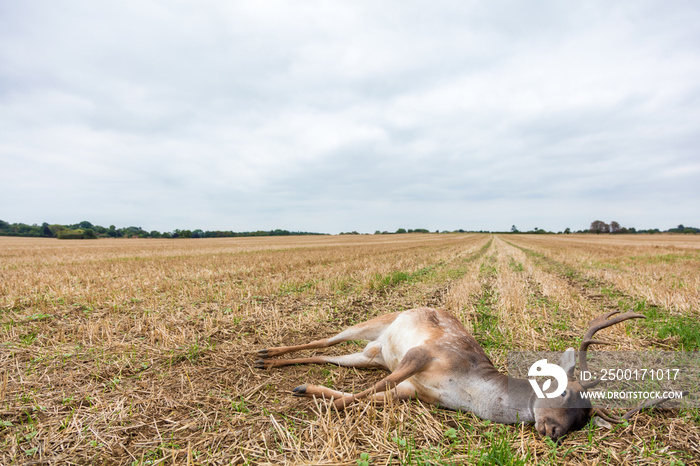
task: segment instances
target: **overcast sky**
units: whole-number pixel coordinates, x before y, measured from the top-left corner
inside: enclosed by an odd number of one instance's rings
[[[14,223],[75,223],[85,219],[99,225],[138,226],[148,230],[200,229],[251,230],[276,228],[325,232],[391,230],[400,228],[457,229],[583,229],[598,219],[638,228],[700,226],[700,4],[695,1],[351,1],[129,1],[0,0],[0,219]]]

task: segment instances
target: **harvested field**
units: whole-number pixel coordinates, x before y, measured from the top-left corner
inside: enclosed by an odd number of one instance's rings
[[[417,402],[398,402],[382,407],[363,402],[341,413],[326,409],[324,403],[291,397],[290,390],[306,382],[350,392],[362,391],[387,373],[330,366],[293,366],[267,371],[252,369],[258,349],[319,339],[377,315],[424,305],[444,308],[460,318],[499,367],[504,367],[508,350],[560,350],[578,343],[592,318],[610,309],[633,309],[648,316],[645,321],[631,321],[600,333],[616,349],[700,349],[700,238],[695,236],[473,235],[404,234],[399,235],[238,238],[233,239],[60,241],[51,239],[0,238],[0,464],[372,464],[700,464],[700,413],[696,410],[661,409],[642,413],[610,430],[592,426],[566,436],[559,446],[539,437],[532,425],[504,426]],[[354,342],[324,350],[328,354],[345,354],[362,345]]]

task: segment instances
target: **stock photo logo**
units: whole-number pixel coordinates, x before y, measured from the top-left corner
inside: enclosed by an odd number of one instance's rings
[[[540,359],[531,365],[528,372],[529,381],[538,398],[553,398],[562,395],[567,388],[568,380],[566,371],[557,364],[548,363],[547,359]],[[557,381],[556,389],[550,392],[547,391],[551,388],[552,377]],[[531,377],[543,378],[541,377],[548,377],[540,387],[537,379]]]

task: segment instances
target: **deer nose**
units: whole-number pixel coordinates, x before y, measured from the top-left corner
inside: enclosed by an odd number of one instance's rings
[[[547,434],[547,429],[546,422],[544,421],[540,421],[535,424],[535,427],[538,433],[542,436],[546,436]]]
[[[556,441],[560,435],[560,430],[556,427],[558,426],[551,426],[553,427],[547,429],[547,435],[554,441]]]
[[[555,423],[545,421],[541,421],[536,423],[535,427],[538,432],[542,437],[546,436],[550,437],[554,442],[562,435],[562,431]]]

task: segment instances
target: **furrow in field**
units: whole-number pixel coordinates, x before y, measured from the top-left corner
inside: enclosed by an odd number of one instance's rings
[[[503,304],[508,313],[512,328],[517,329],[513,349],[522,350],[536,350],[551,349],[562,350],[562,341],[572,343],[575,338],[572,334],[571,313],[567,306],[571,298],[557,283],[553,283],[544,276],[539,268],[535,267],[523,252],[499,238],[499,244],[502,251],[501,268],[502,296],[506,297]]]
[[[646,315],[645,321],[626,322],[624,334],[621,327],[616,326],[607,331],[615,335],[615,341],[632,348],[649,347],[657,347],[661,349],[679,349],[692,350],[700,347],[700,325],[695,318],[680,315],[659,306],[650,305],[641,297],[627,294],[617,288],[613,284],[581,272],[571,265],[554,259],[543,253],[515,244],[520,248],[542,269],[567,281],[571,287],[576,288],[582,297],[592,305],[598,314],[617,310],[621,312],[632,310]]]
[[[452,279],[441,294],[441,298],[432,302],[428,302],[427,305],[438,307],[442,307],[456,316],[469,328],[473,311],[473,306],[477,299],[477,296],[482,286],[479,280],[480,262],[492,246],[492,240],[490,237],[478,250],[466,252],[460,255],[462,261],[459,267],[453,270],[448,276]]]
[[[505,362],[505,356],[509,348],[509,343],[512,338],[511,327],[506,310],[500,304],[498,259],[499,255],[499,248],[496,241],[491,239],[478,254],[473,256],[472,266],[465,275],[451,287],[445,301],[445,308],[457,316],[464,324],[497,365],[503,366]]]
[[[592,319],[613,309],[615,304],[573,280],[550,262],[543,261],[541,257],[524,248],[517,247],[508,241],[508,246],[518,252],[523,261],[531,291],[530,299],[533,306],[542,309],[542,319],[537,333],[540,338],[546,337],[549,342],[547,346],[551,349],[562,350],[568,347],[576,347]],[[630,335],[621,327],[614,327],[606,331],[607,338],[613,340],[616,348],[620,350],[633,349],[638,342],[636,336]]]
[[[521,245],[571,267],[581,274],[613,285],[623,293],[643,299],[652,305],[659,306],[675,314],[700,316],[700,244],[696,241],[690,241],[678,236],[658,236],[634,238],[587,235],[583,237],[533,237],[513,236],[513,240]]]

